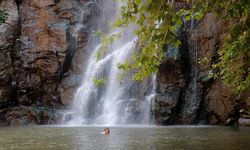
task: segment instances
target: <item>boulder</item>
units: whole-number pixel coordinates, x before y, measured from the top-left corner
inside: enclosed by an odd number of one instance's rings
[[[167,125],[173,123],[173,110],[177,104],[180,94],[178,90],[174,92],[163,93],[159,94],[161,93],[156,94],[156,95],[153,101],[153,112],[156,124],[162,125]]]
[[[242,118],[240,118],[239,121],[239,126],[246,126],[250,127],[250,119]]]
[[[16,126],[31,125],[36,125],[53,124],[58,123],[60,119],[61,115],[54,109],[46,106],[40,107],[33,105],[28,107],[23,105],[21,105],[17,107],[11,107],[4,109],[0,111],[1,113],[0,121],[2,125]]]
[[[236,104],[237,97],[234,93],[231,88],[226,86],[219,80],[218,80],[214,82],[210,88],[208,93],[205,99],[206,99],[207,106],[207,110],[209,114],[209,118],[217,118],[215,119],[211,119],[214,120],[209,122],[212,124],[217,124],[221,123],[226,124],[226,121],[229,117],[229,113],[233,111]]]

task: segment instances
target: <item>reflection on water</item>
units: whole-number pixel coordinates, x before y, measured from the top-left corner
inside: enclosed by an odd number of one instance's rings
[[[110,127],[111,131],[110,135],[97,134],[103,131],[103,127],[76,127],[54,126],[55,127],[47,126],[36,126],[38,127],[16,128],[0,128],[0,150],[74,150],[239,150],[250,149],[250,129],[246,128],[213,127],[187,127],[183,126],[163,127]]]

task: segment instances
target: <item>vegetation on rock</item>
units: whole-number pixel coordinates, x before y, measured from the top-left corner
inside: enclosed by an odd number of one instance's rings
[[[5,23],[5,22],[7,19],[7,15],[6,11],[4,11],[1,7],[0,10],[0,24]]]
[[[95,85],[98,86],[104,86],[102,85],[106,84],[106,79],[101,79],[93,78],[92,80]]]
[[[230,0],[226,1],[220,0],[197,0],[193,1],[187,0],[180,1],[186,4],[185,6],[178,10],[175,6],[175,0],[123,0],[124,4],[121,8],[121,18],[117,20],[114,24],[115,27],[122,27],[127,26],[130,24],[134,24],[138,27],[135,31],[135,33],[138,37],[139,41],[138,40],[139,49],[130,61],[123,64],[119,64],[119,68],[126,70],[135,70],[135,73],[133,77],[136,80],[141,80],[146,77],[150,76],[152,72],[157,73],[159,66],[163,60],[164,54],[168,49],[168,47],[179,47],[181,43],[177,34],[178,30],[184,23],[189,21],[192,19],[201,20],[205,13],[210,12],[217,14],[218,18],[222,20],[228,20],[231,22],[228,33],[218,51],[219,56],[218,61],[213,64],[214,72],[213,76],[222,78],[225,82],[230,85],[239,93],[243,92],[250,88],[250,39],[250,0]]]
[[[202,1],[197,1],[200,3],[196,4],[196,8],[202,9],[207,8],[206,11],[215,12],[220,19],[227,20],[231,21],[228,34],[225,38],[222,46],[219,50],[219,63],[214,64],[214,68],[218,68],[219,71],[217,75],[221,77],[225,82],[230,85],[239,93],[243,92],[250,88],[250,42],[249,44],[250,38],[250,1],[246,0],[236,0],[238,1],[232,0],[225,1],[217,0],[210,0],[205,3]]]

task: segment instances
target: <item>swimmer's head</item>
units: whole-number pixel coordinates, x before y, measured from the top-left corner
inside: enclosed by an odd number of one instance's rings
[[[110,133],[110,129],[108,128],[104,128],[104,134],[109,134]]]

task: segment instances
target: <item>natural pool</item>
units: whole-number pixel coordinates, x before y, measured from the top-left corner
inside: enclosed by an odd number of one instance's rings
[[[110,127],[112,133],[108,136],[97,133],[101,133],[104,127],[100,126],[74,126],[76,127],[68,126],[35,126],[33,127],[8,127],[0,128],[0,150],[250,150],[250,128],[215,127],[207,126],[181,126],[159,127],[147,127],[141,126],[121,127]]]

